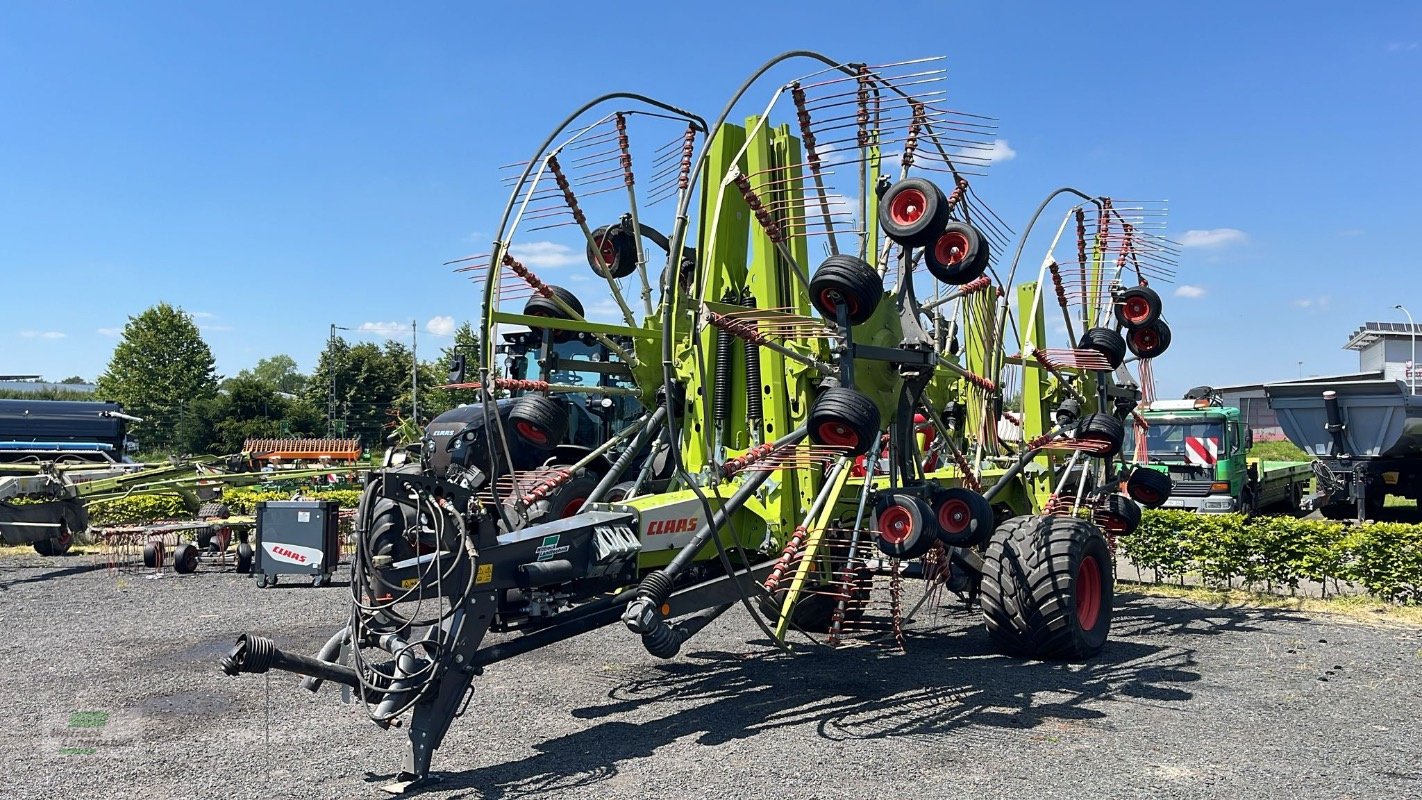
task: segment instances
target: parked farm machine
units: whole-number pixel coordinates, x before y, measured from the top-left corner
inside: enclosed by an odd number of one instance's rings
[[[279,669],[350,688],[378,726],[406,725],[410,747],[392,793],[430,783],[430,759],[485,666],[620,621],[655,657],[670,658],[699,630],[739,603],[779,646],[789,648],[794,630],[830,645],[869,639],[906,647],[917,610],[905,606],[904,581],[926,582],[921,606],[949,593],[980,607],[993,643],[1014,657],[1089,658],[1105,645],[1114,603],[1111,541],[1169,495],[1168,476],[1128,469],[1119,456],[1138,401],[1149,364],[1171,341],[1151,280],[1170,277],[1173,262],[1158,210],[1061,188],[1047,197],[1007,259],[1012,234],[969,182],[991,161],[992,121],[948,109],[937,86],[943,72],[932,59],[871,68],[795,51],[758,69],[714,122],[638,94],[609,94],[579,108],[520,166],[489,257],[464,265],[483,283],[485,322],[477,378],[481,402],[435,420],[417,452],[396,453],[371,477],[358,516],[351,619],[312,657],[283,652],[264,636],[242,635],[221,666],[230,675]],[[591,321],[577,295],[534,274],[523,235],[561,224],[577,229],[612,323]],[[608,407],[603,399],[640,402],[642,410],[595,447],[560,448],[573,405]],[[1037,219],[1063,197],[1072,201],[1036,275],[1017,280],[1019,264]],[[808,60],[818,72],[778,86],[742,125],[728,118],[770,72]],[[496,360],[502,327],[527,326],[536,377]],[[557,345],[581,340],[609,357],[571,365]],[[610,194],[626,201],[594,225]],[[664,146],[640,150],[642,132]]]

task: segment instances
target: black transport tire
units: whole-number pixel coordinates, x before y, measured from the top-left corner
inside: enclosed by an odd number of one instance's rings
[[[193,543],[182,543],[174,549],[174,570],[181,574],[189,574],[196,571],[199,559],[198,554],[198,549]]]
[[[933,243],[924,249],[924,262],[929,271],[937,280],[950,285],[965,285],[985,274],[990,263],[990,246],[986,237],[972,225],[950,220]]]
[[[536,294],[526,302],[523,312],[526,315],[543,317],[553,319],[569,319],[569,315],[550,298]],[[548,289],[576,312],[580,318],[585,316],[582,304],[573,293],[561,287],[550,285]],[[566,342],[576,338],[577,334],[571,331],[553,330],[551,334],[554,342]]]
[[[880,413],[876,404],[867,396],[855,390],[841,387],[833,387],[823,391],[816,400],[810,412],[808,424],[810,439],[816,444],[846,448],[848,456],[858,456],[867,452],[878,443],[880,428]]]
[[[889,238],[907,247],[926,247],[934,243],[949,221],[950,210],[945,195],[937,185],[923,178],[908,178],[892,185],[880,198],[878,214],[880,225]]]
[[[619,225],[602,226],[594,230],[586,247],[586,255],[589,266],[599,277],[609,272],[613,278],[622,278],[632,274],[636,270],[637,258],[636,240]],[[599,254],[607,270],[600,269],[598,258]]]
[[[547,396],[538,394],[526,394],[517,399],[509,413],[509,423],[515,437],[530,447],[541,450],[552,450],[562,441],[567,430],[569,419],[568,409],[563,404]]]
[[[1148,326],[1160,318],[1163,307],[1161,299],[1157,292],[1147,286],[1136,286],[1123,291],[1119,302],[1114,305],[1115,318],[1121,325],[1129,329],[1135,329]]]
[[[982,609],[991,641],[1005,654],[1027,658],[1076,660],[1089,658],[1100,652],[1109,634],[1114,602],[1113,564],[1105,537],[1089,522],[1080,518],[1030,516],[1013,518],[998,528],[987,547],[980,589]]]
[[[242,543],[238,545],[236,557],[235,571],[240,574],[249,574],[252,570],[254,558],[254,549],[248,544]]]
[[[151,568],[161,567],[165,560],[164,545],[159,541],[155,540],[151,540],[145,544],[143,551],[143,566]]]
[[[635,485],[635,481],[625,481],[612,485],[604,495],[602,501],[610,503],[619,502],[628,499]]]
[[[1093,446],[1080,448],[1090,455],[1110,459],[1120,452],[1124,437],[1124,425],[1120,420],[1110,414],[1096,413],[1085,416],[1078,425],[1076,436],[1077,441],[1084,444],[1090,442]]]
[[[1150,359],[1158,357],[1166,352],[1171,342],[1171,330],[1164,320],[1159,319],[1147,326],[1130,331],[1126,338],[1128,348],[1133,354],[1142,359]]]
[[[72,546],[74,539],[68,520],[62,516],[59,523],[60,527],[59,534],[51,538],[34,542],[32,546],[37,553],[42,556],[59,556],[67,553]]]
[[[1116,331],[1110,328],[1096,327],[1087,330],[1082,336],[1077,345],[1078,349],[1085,349],[1094,350],[1102,354],[1113,369],[1117,368],[1123,363],[1127,350],[1126,340]]]
[[[936,490],[932,495],[931,508],[938,530],[938,537],[945,545],[957,547],[972,547],[985,543],[991,536],[995,523],[995,514],[989,501],[980,494],[962,487],[951,487]]]
[[[837,321],[839,304],[844,303],[851,324],[861,324],[872,316],[884,294],[882,278],[874,268],[865,261],[852,255],[840,254],[830,256],[817,268],[810,282],[809,291],[812,304],[829,321]]]
[[[899,493],[882,493],[876,501],[875,510],[875,529],[877,533],[877,544],[881,552],[892,558],[905,559],[918,558],[929,551],[937,539],[937,528],[929,505],[916,496]]]
[[[1174,483],[1168,474],[1144,467],[1137,466],[1126,481],[1125,492],[1136,502],[1148,508],[1159,508],[1170,498]]]
[[[1092,517],[1097,526],[1105,533],[1118,536],[1127,536],[1135,532],[1142,520],[1142,510],[1140,505],[1130,498],[1120,494],[1113,493],[1104,496],[1094,510]]]

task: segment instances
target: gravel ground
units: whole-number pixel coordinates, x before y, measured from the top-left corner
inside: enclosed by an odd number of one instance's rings
[[[1374,798],[1422,796],[1422,632],[1270,610],[1218,610],[1172,600],[1127,595],[1119,599],[1113,639],[1101,657],[1085,665],[1029,663],[994,656],[977,615],[945,612],[911,636],[907,655],[872,646],[789,657],[770,655],[757,628],[737,609],[706,630],[673,662],[658,662],[621,628],[605,629],[491,668],[477,682],[478,695],[435,756],[446,780],[425,798],[508,798],[534,796],[617,798],[913,796],[1175,798],[1250,797]],[[329,689],[312,696],[287,675],[224,677],[216,663],[239,631],[259,631],[298,652],[313,652],[345,616],[345,586],[257,588],[246,578],[205,568],[190,576],[110,573],[87,558],[9,557],[0,562],[0,620],[12,646],[0,652],[12,727],[0,743],[7,797],[215,798],[372,797],[400,763],[404,733],[379,731]]]

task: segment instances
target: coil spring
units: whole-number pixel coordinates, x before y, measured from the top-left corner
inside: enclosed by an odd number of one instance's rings
[[[748,420],[759,420],[763,418],[763,403],[761,389],[760,353],[758,346],[749,342],[745,346],[745,364],[747,411]],[[755,299],[748,289],[743,292],[740,301],[741,305],[748,308],[756,308],[756,303]]]
[[[719,328],[716,332],[716,361],[713,382],[713,418],[718,423],[723,423],[730,418],[731,393],[731,365],[733,356],[735,339],[729,331]],[[722,303],[737,303],[737,294],[729,290],[722,298]]]

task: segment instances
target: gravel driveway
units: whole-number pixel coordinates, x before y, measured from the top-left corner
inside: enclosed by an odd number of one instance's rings
[[[423,797],[755,798],[930,797],[1006,798],[1251,797],[1371,798],[1422,797],[1422,631],[1269,610],[1219,610],[1168,599],[1124,596],[1106,652],[1086,665],[1026,663],[993,655],[977,614],[946,611],[910,638],[907,655],[873,646],[772,656],[757,628],[737,609],[710,627],[671,663],[654,660],[623,629],[609,628],[490,668],[476,683],[478,694],[435,756],[445,782]],[[313,653],[345,615],[348,588],[298,585],[259,591],[248,578],[206,568],[188,576],[109,572],[86,558],[8,557],[0,563],[0,616],[9,646],[0,652],[11,725],[0,746],[9,798],[369,798],[400,764],[404,732],[378,730],[330,689],[311,696],[288,675],[224,677],[216,664],[237,633],[249,630],[273,636],[283,648]]]

